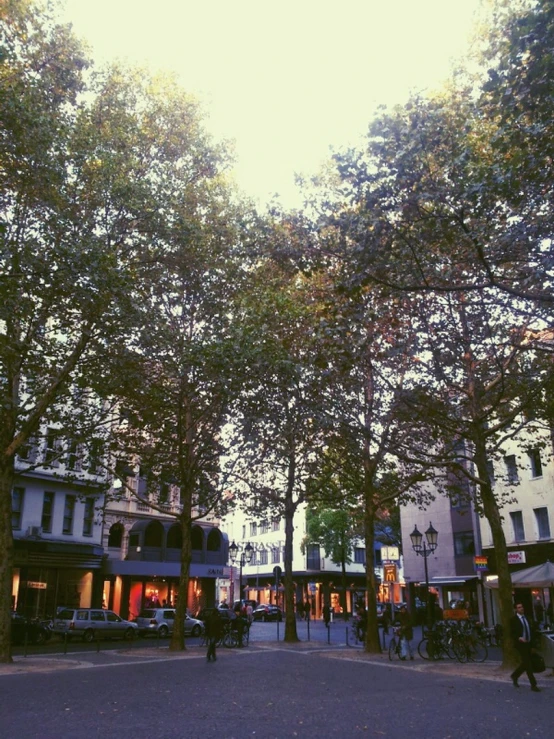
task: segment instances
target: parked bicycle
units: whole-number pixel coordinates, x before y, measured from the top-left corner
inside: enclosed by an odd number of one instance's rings
[[[388,650],[389,660],[392,661],[396,658],[403,660],[406,658],[402,655],[401,646],[401,628],[396,626],[393,630],[393,635],[389,642],[389,646]]]

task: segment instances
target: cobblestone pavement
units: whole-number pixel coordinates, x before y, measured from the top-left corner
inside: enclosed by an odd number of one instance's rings
[[[387,653],[377,654],[366,653],[359,647],[338,646],[316,641],[291,643],[270,641],[272,642],[257,642],[243,650],[228,650],[220,647],[217,656],[225,658],[237,653],[246,658],[263,651],[297,651],[308,655],[316,654],[320,657],[361,662],[397,670],[409,670],[419,673],[436,673],[466,678],[502,682],[509,682],[509,671],[502,668],[501,663],[495,660],[488,660],[482,663],[460,663],[448,660],[434,661],[421,660],[417,655],[413,661],[390,661]],[[20,657],[14,657],[13,664],[0,664],[0,676],[15,675],[32,672],[53,672],[61,670],[83,669],[144,662],[200,659],[205,657],[205,647],[192,646],[183,652],[170,652],[167,647],[157,648],[147,645],[129,647],[110,651],[78,653],[71,655],[55,655]],[[542,688],[554,687],[554,670],[549,669],[537,677]]]

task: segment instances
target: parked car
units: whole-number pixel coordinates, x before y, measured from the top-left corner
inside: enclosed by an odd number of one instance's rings
[[[215,610],[219,610],[218,611],[221,617],[224,622],[230,621],[235,619],[236,617],[235,613],[231,609],[218,607],[219,608],[208,607],[204,607],[196,614],[195,618],[205,623],[210,614]]]
[[[73,637],[80,637],[86,642],[92,642],[94,638],[121,638],[130,640],[138,636],[139,631],[137,623],[128,621],[123,619],[113,611],[101,609],[75,608],[64,608],[59,611],[54,620],[53,632],[69,640]]]
[[[283,617],[282,610],[278,606],[266,604],[260,604],[253,612],[253,621],[282,621]]]
[[[233,606],[233,610],[236,610],[237,607],[241,609],[246,606],[250,605],[254,611],[257,607],[259,603],[255,600],[251,599],[244,599],[242,600],[238,600],[234,602]]]
[[[136,620],[140,635],[156,634],[163,638],[168,636],[173,630],[176,611],[170,608],[150,608],[142,610]],[[185,635],[200,636],[204,630],[204,625],[202,621],[191,617],[187,614],[185,621]]]
[[[35,619],[29,619],[13,611],[11,617],[11,643],[15,645],[20,645],[26,642],[29,644],[42,644],[49,640],[51,636],[51,631],[48,626]]]

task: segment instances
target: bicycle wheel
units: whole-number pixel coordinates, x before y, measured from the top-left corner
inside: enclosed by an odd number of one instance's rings
[[[232,631],[228,631],[223,638],[223,646],[226,648],[233,648],[238,646],[238,638],[236,632]]]
[[[425,660],[437,660],[436,652],[436,648],[433,641],[427,638],[423,638],[420,642],[418,646],[418,652],[421,658]]]
[[[395,657],[398,658],[400,657],[399,652],[399,644],[394,637],[390,641],[388,650],[389,660],[393,661]]]
[[[461,636],[457,636],[452,639],[451,650],[456,660],[461,663],[464,663],[468,661],[467,646],[467,639]]]
[[[488,650],[486,645],[481,641],[477,639],[472,640],[468,643],[467,652],[468,660],[472,662],[484,662],[488,657]]]

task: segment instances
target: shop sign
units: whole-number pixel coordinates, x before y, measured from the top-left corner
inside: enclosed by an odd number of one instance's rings
[[[397,568],[395,564],[385,564],[384,567],[384,582],[389,582],[393,583],[397,581]]]
[[[211,567],[209,568],[208,569],[208,575],[211,576],[224,577],[224,568],[222,567]]]
[[[399,552],[399,548],[392,546],[382,546],[381,549],[381,555],[382,561],[388,561],[395,562],[399,561],[400,557]]]
[[[488,556],[474,556],[474,571],[488,571]]]
[[[508,552],[508,564],[526,564],[526,555],[525,551],[516,551],[514,552]]]
[[[47,583],[32,581],[27,581],[27,587],[30,588],[44,590],[48,589],[47,588]]]

